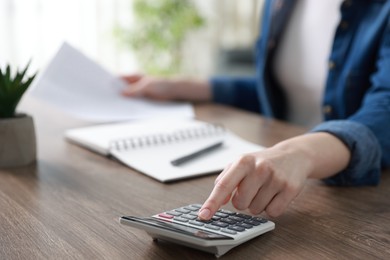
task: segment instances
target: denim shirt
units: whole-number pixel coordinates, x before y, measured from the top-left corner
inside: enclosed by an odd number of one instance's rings
[[[332,177],[325,180],[328,184],[339,185],[374,185],[379,182],[382,167],[388,167],[390,163],[390,0],[345,0],[340,7],[341,20],[335,32],[333,44],[329,59],[327,79],[322,103],[324,121],[309,132],[327,132],[339,138],[349,149],[351,153],[351,159],[346,169]],[[257,75],[250,78],[235,78],[215,77],[210,80],[214,101],[261,113],[266,116],[281,119],[286,119],[286,98],[272,71],[272,61],[282,33],[294,8],[295,0],[266,0],[262,17],[261,36],[257,42]]]

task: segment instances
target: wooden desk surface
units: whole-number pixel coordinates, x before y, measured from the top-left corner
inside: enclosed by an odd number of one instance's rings
[[[39,156],[36,164],[17,169],[0,170],[0,259],[7,259],[215,259],[212,255],[184,247],[165,243],[156,245],[146,233],[139,230],[120,225],[117,219],[123,215],[147,216],[169,209],[192,203],[202,203],[211,191],[215,175],[168,184],[163,184],[131,170],[113,161],[66,142],[63,138],[63,130],[86,124],[30,100],[21,106],[23,110],[34,116],[37,132]],[[378,187],[342,188],[324,186],[320,181],[309,181],[303,192],[292,204],[284,215],[273,220],[276,224],[275,230],[248,242],[230,251],[222,259],[390,259],[390,177],[387,171]],[[231,130],[253,142],[269,146],[283,139],[302,133],[303,129],[272,121],[267,122],[256,115],[216,105],[197,105],[196,110],[198,118],[206,121],[223,123]]]

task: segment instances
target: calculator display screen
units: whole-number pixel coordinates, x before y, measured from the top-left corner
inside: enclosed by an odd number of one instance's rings
[[[121,217],[128,221],[137,222],[158,228],[172,231],[191,236],[202,239],[209,240],[232,240],[233,238],[219,234],[214,233],[203,230],[198,229],[191,227],[178,224],[165,221],[152,218],[141,218],[130,216]]]

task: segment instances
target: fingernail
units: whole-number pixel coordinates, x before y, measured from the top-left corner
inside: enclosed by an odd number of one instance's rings
[[[198,216],[200,217],[198,218],[205,219],[209,219],[210,217],[210,210],[206,208],[204,209],[203,209],[199,212]]]

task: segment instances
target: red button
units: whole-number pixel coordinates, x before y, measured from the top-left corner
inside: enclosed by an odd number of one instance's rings
[[[168,219],[172,219],[174,216],[164,213],[161,213],[157,216]]]

